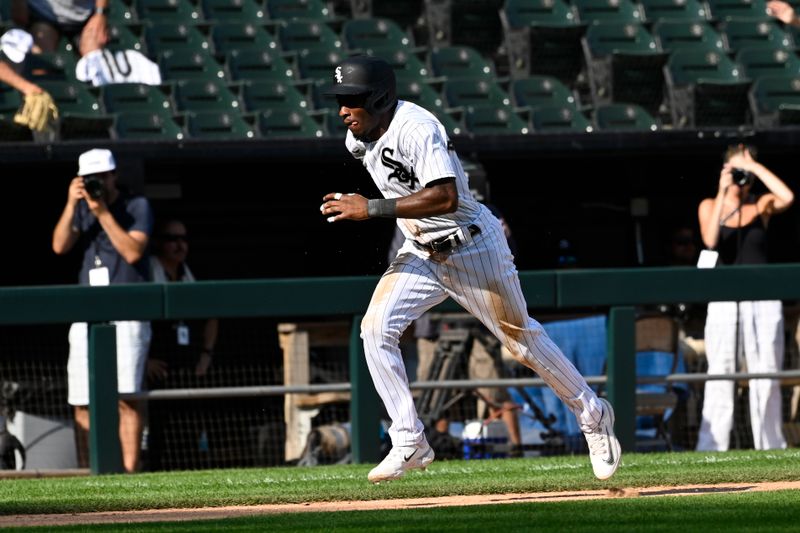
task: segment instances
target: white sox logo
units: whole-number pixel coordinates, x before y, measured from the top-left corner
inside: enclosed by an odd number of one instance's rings
[[[393,149],[386,147],[381,152],[381,161],[384,166],[392,170],[387,179],[391,181],[392,178],[396,178],[400,182],[407,185],[410,190],[415,190],[416,186],[419,182],[414,173],[413,170],[409,171],[399,162],[388,157],[394,153]]]
[[[341,66],[337,66],[335,70],[335,76],[336,82],[341,84],[343,81],[342,70]]]

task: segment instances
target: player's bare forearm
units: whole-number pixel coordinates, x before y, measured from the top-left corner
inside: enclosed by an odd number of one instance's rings
[[[141,231],[133,230],[129,232],[124,229],[116,220],[108,209],[104,208],[95,214],[97,218],[110,240],[112,245],[128,264],[133,264],[139,261],[142,257],[147,247],[148,239],[148,235]]]
[[[447,182],[423,189],[410,195],[390,200],[394,202],[392,216],[399,218],[423,218],[441,215],[456,211],[458,207],[458,192],[454,182]],[[329,223],[341,220],[364,220],[370,217],[367,198],[357,194],[329,193],[322,198],[324,202],[320,208],[323,215],[327,215]]]

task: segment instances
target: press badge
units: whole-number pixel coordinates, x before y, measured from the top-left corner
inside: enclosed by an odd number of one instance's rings
[[[180,323],[177,328],[177,341],[178,345],[184,346],[189,345],[189,339],[190,341],[189,332],[189,328],[186,324]]]
[[[95,268],[89,270],[88,274],[89,278],[89,286],[106,286],[110,285],[110,280],[109,271],[107,267],[102,266],[100,259],[96,256],[95,261]]]
[[[700,268],[712,268],[716,267],[718,260],[720,254],[716,251],[712,250],[701,250],[698,260],[697,267]]]

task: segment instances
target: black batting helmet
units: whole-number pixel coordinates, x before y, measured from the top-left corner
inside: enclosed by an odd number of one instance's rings
[[[392,68],[385,60],[365,55],[349,57],[334,69],[333,83],[324,93],[330,95],[368,95],[363,108],[370,114],[381,114],[392,109],[397,102],[395,76]]]

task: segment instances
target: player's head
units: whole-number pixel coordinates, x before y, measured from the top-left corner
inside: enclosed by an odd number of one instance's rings
[[[391,66],[385,60],[365,55],[358,55],[346,59],[334,69],[332,84],[324,93],[336,96],[339,107],[339,114],[356,137],[367,137],[377,126],[383,115],[392,111],[397,103],[395,75]],[[367,116],[357,110],[363,110]]]

